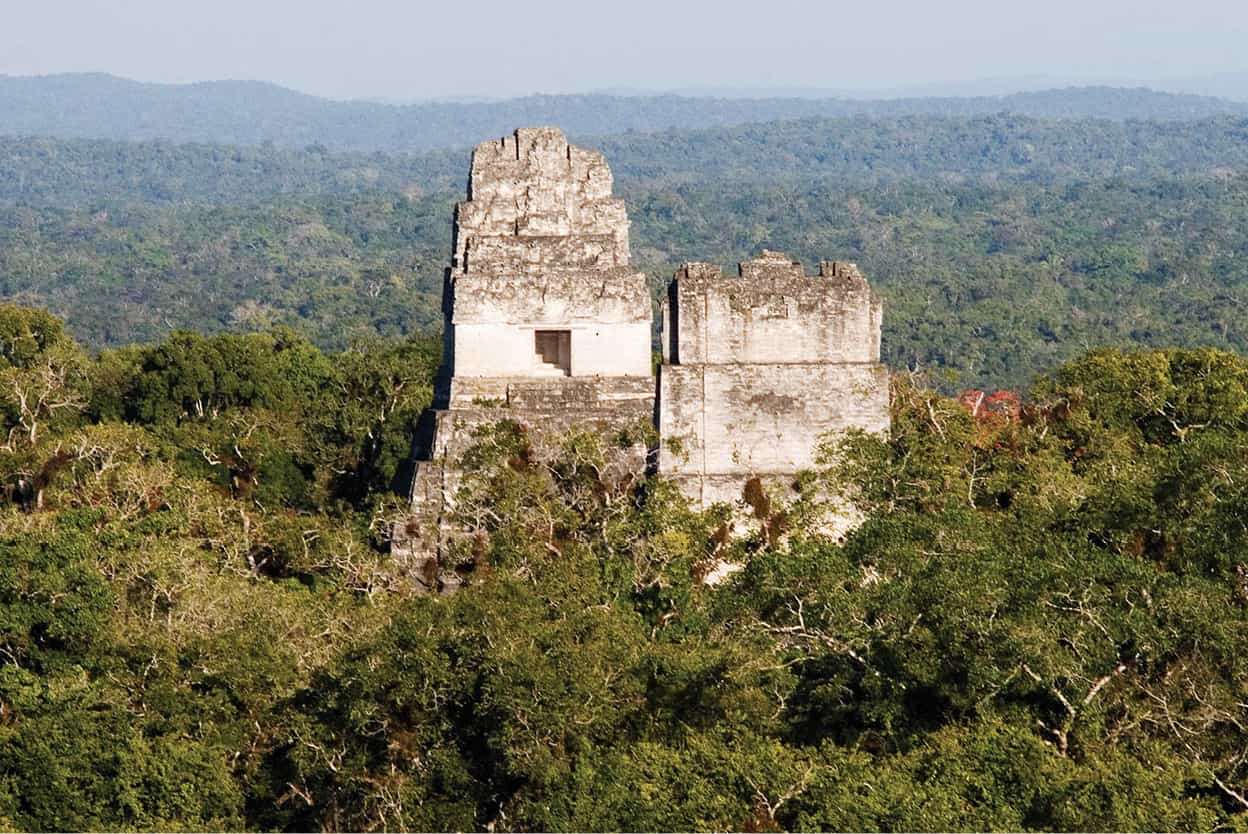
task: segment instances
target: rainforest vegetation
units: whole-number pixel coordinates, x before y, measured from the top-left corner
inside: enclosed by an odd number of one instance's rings
[[[722,512],[693,513],[663,479],[604,480],[601,441],[573,434],[547,463],[528,455],[525,431],[504,419],[473,448],[461,505],[488,504],[461,556],[467,584],[451,598],[423,597],[385,546],[415,417],[428,402],[438,348],[432,340],[362,340],[328,354],[289,329],[209,336],[180,331],[157,343],[90,354],[45,312],[0,307],[0,553],[0,826],[23,829],[748,829],[1234,829],[1248,825],[1248,528],[1248,362],[1220,350],[1095,350],[1058,366],[1023,392],[944,397],[904,371],[893,382],[891,437],[852,436],[831,445],[792,507],[757,505],[759,532],[724,537]],[[842,543],[808,533],[828,491],[853,496],[866,517]],[[745,566],[713,589],[698,579],[722,559]]]
[[[708,260],[729,267],[765,247],[785,251],[814,270],[820,258],[856,260],[886,302],[884,355],[893,367],[940,369],[948,392],[965,387],[1016,388],[1093,346],[1215,346],[1244,353],[1247,336],[1238,325],[1245,300],[1248,192],[1248,123],[1232,118],[1176,123],[1056,122],[1001,115],[960,119],[828,120],[603,138],[590,143],[606,152],[630,212],[634,263],[649,273],[657,291],[683,260]],[[205,332],[244,332],[289,326],[324,349],[341,350],[359,338],[412,336],[436,332],[454,201],[463,197],[467,155],[463,150],[396,156],[158,143],[0,139],[0,296],[52,310],[91,349],[161,340],[180,327]]]
[[[1136,91],[1072,91],[1001,99],[892,104],[537,97],[503,105],[341,106],[262,86],[133,89],[96,77],[0,81],[5,132],[0,139],[0,828],[30,830],[1236,830],[1248,828],[1248,338],[1248,123],[1241,105]],[[784,250],[814,271],[820,258],[857,261],[885,302],[883,353],[893,370],[891,435],[831,438],[791,504],[753,500],[754,518],[730,531],[725,507],[694,512],[662,477],[608,478],[609,440],[574,431],[545,459],[507,413],[467,451],[458,522],[470,532],[454,555],[464,587],[447,598],[419,595],[410,564],[389,554],[389,530],[404,515],[413,435],[441,358],[440,301],[454,202],[463,198],[468,144],[534,121],[555,121],[609,158],[632,221],[632,260],[659,289],[683,260],[732,265],[764,248]],[[814,533],[831,502],[858,506],[864,521],[841,541]],[[702,581],[728,562],[741,568],[713,587]]]

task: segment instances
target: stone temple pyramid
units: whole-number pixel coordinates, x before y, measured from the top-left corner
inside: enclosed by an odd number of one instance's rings
[[[657,449],[638,443],[617,448],[613,467],[639,475],[649,467],[675,480],[694,503],[740,502],[747,481],[781,492],[791,489],[795,473],[811,467],[820,436],[852,427],[881,432],[888,427],[888,371],[879,363],[881,305],[854,264],[824,262],[813,277],[781,253],[767,252],[740,265],[739,276],[725,277],[716,265],[693,263],[682,265],[663,300],[662,364],[657,382],[652,371],[653,304],[646,277],[629,266],[629,225],[624,203],[612,195],[612,172],[601,154],[570,145],[558,128],[521,128],[511,136],[481,144],[473,151],[468,198],[456,207],[452,261],[444,284],[445,356],[433,403],[417,431],[410,517],[394,527],[393,553],[412,562],[413,575],[430,590],[455,588],[459,581],[443,557],[464,526],[456,511],[460,455],[475,442],[478,428],[506,419],[522,425],[535,438],[556,436],[576,424],[614,435],[646,423],[658,429]]]

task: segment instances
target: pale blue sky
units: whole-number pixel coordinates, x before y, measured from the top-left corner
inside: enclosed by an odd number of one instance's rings
[[[510,96],[538,92],[573,92],[616,87],[671,89],[694,87],[812,87],[846,89],[883,89],[990,77],[1046,75],[1061,80],[1159,79],[1248,70],[1248,2],[1237,0],[791,0],[523,0],[455,2],[395,0],[0,0],[0,74],[101,71],[141,80],[178,82],[227,78],[263,79],[325,96],[412,99],[452,95]]]

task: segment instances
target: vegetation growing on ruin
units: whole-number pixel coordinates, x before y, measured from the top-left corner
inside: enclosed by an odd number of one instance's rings
[[[474,451],[462,505],[478,534],[463,550],[467,583],[453,598],[418,597],[383,547],[414,419],[428,401],[438,346],[427,341],[367,341],[327,354],[288,329],[229,336],[182,332],[156,344],[88,355],[52,316],[0,306],[0,612],[0,826],[25,829],[806,829],[1233,829],[1248,826],[1248,692],[1248,362],[1219,350],[1094,351],[1061,365],[1021,395],[943,397],[903,373],[894,381],[892,438],[854,437],[829,450],[835,468],[814,474],[855,493],[866,522],[840,544],[804,532],[810,504],[788,508],[784,535],[725,538],[720,512],[692,513],[664,481],[604,482],[592,439],[578,435],[548,464],[525,453],[525,433],[503,426]],[[746,566],[713,590],[698,579],[723,558]]]
[[[911,116],[904,101],[864,119],[829,119],[581,139],[609,154],[632,219],[633,260],[660,287],[683,259],[708,258],[729,266],[766,246],[813,265],[825,257],[858,261],[886,302],[884,357],[895,369],[890,439],[854,435],[828,447],[823,470],[803,476],[804,499],[782,508],[751,483],[752,529],[730,537],[723,508],[693,513],[669,482],[605,476],[606,444],[655,443],[651,426],[605,438],[577,431],[546,461],[505,412],[466,455],[456,560],[465,585],[452,598],[423,597],[385,539],[402,514],[414,423],[431,398],[451,203],[461,195],[465,153],[375,154],[478,139],[525,121],[562,121],[581,136],[620,121],[600,98],[525,101],[524,107],[566,108],[550,119],[472,105],[424,108],[420,130],[399,130],[416,110],[349,105],[353,153],[332,153],[282,120],[323,106],[252,88],[273,120],[254,119],[228,141],[278,140],[269,147],[0,138],[0,296],[27,306],[0,305],[0,829],[518,830],[1237,829],[1248,828],[1248,338],[1237,324],[1247,285],[1248,123],[1217,101],[1118,91],[1026,99],[1036,116],[1211,117],[1199,122],[1058,121],[984,112],[982,102]],[[652,99],[630,105],[646,129],[739,121],[746,105]],[[843,542],[813,534],[827,493],[851,495],[866,518]],[[72,133],[90,113],[65,110],[56,120]],[[177,119],[191,134],[235,127]]]

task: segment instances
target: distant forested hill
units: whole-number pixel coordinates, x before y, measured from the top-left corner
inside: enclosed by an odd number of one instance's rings
[[[1189,122],[1118,122],[1088,119],[1063,121],[1000,114],[970,117],[907,116],[894,118],[816,119],[714,128],[571,138],[605,153],[620,184],[725,183],[758,183],[831,177],[855,183],[910,179],[1006,179],[1053,183],[1111,176],[1135,177],[1183,174],[1224,174],[1248,168],[1248,117],[1221,117]],[[415,196],[442,189],[463,192],[470,157],[464,148],[414,154],[342,153],[269,147],[0,137],[0,200],[66,206],[118,201],[248,203],[284,197],[345,196],[382,193]]]
[[[821,256],[858,260],[887,302],[883,351],[891,364],[949,369],[961,384],[1013,388],[1091,345],[1215,345],[1248,354],[1248,332],[1241,329],[1248,285],[1248,122],[1236,116],[1186,123],[1117,123],[1101,120],[1053,121],[998,115],[982,117],[820,120],[582,140],[607,152],[632,218],[634,261],[660,286],[683,260],[700,259],[731,265],[764,247],[784,250],[812,266]],[[291,325],[327,348],[340,348],[356,337],[429,332],[440,325],[439,300],[454,201],[462,198],[469,156],[463,150],[395,155],[44,138],[0,140],[0,297],[48,307],[93,347],[158,340],[180,326],[214,333]]]
[[[1073,88],[994,97],[897,99],[873,101],[783,98],[747,99],[691,98],[673,96],[539,95],[498,102],[401,105],[330,101],[261,82],[212,82],[184,85],[146,84],[98,74],[32,77],[0,76],[0,135],[176,141],[254,145],[269,142],[288,149],[317,145],[344,151],[415,151],[465,146],[525,124],[557,124],[572,136],[721,126],[816,117],[894,117],[908,115],[967,116],[1006,112],[1043,118],[1080,118],[1184,120],[1223,115],[1248,115],[1248,104],[1198,96],[1106,87]]]

